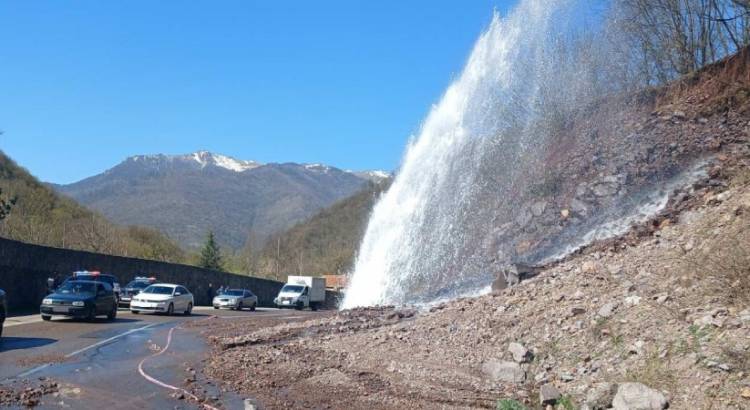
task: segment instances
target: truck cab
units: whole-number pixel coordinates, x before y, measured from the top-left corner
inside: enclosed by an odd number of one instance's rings
[[[287,283],[283,286],[278,295],[274,300],[275,305],[280,308],[294,308],[300,310],[308,307],[316,311],[325,301],[325,279],[306,276],[289,276]]]

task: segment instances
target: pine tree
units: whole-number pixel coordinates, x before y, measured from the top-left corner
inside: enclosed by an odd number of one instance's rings
[[[0,189],[0,221],[6,218],[9,214],[12,208],[16,203],[17,199],[18,198],[14,197],[8,200],[2,198],[2,189]]]
[[[211,230],[208,235],[207,239],[201,251],[200,257],[199,266],[203,268],[215,270],[223,270],[223,263],[220,249],[218,244],[216,243],[214,234]]]

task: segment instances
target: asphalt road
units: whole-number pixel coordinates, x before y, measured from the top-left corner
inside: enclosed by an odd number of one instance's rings
[[[6,322],[3,336],[0,340],[0,384],[11,385],[26,380],[38,380],[42,377],[49,378],[61,385],[58,395],[44,397],[39,408],[107,409],[145,409],[200,408],[189,400],[176,398],[169,386],[178,387],[184,386],[188,368],[200,369],[208,348],[200,333],[201,319],[208,319],[215,315],[221,320],[248,318],[248,325],[252,326],[254,318],[266,325],[316,316],[315,312],[258,308],[255,312],[245,311],[240,312],[198,307],[191,316],[134,315],[125,310],[120,310],[114,323],[102,318],[94,322],[77,321],[68,319],[54,319],[50,322],[43,322],[38,315],[9,318]],[[243,408],[243,398],[219,391],[210,381],[198,380],[221,408]],[[182,327],[186,321],[197,321],[187,328]]]

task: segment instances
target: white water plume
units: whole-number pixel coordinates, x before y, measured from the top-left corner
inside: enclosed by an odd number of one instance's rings
[[[472,280],[482,263],[465,250],[471,241],[472,229],[483,229],[471,215],[477,189],[482,183],[478,176],[485,145],[505,136],[505,131],[525,128],[534,115],[533,110],[544,72],[550,68],[544,46],[549,41],[548,27],[568,2],[533,0],[526,1],[504,20],[495,15],[488,29],[478,40],[462,74],[447,90],[438,105],[434,106],[422,126],[419,134],[408,146],[401,168],[392,186],[375,207],[357,258],[355,270],[343,306],[347,307],[411,301],[424,292],[431,292],[445,284],[446,276],[454,276],[450,281]],[[515,142],[520,154],[533,148],[536,142],[529,139]]]
[[[643,181],[643,173],[628,173],[639,160],[650,164],[649,152],[636,134],[625,137],[629,149],[620,148],[617,139],[599,141],[599,131],[611,136],[619,132],[621,118],[610,113],[627,113],[617,98],[610,99],[597,118],[589,118],[604,93],[622,91],[610,79],[618,77],[617,62],[608,53],[608,42],[592,41],[596,36],[570,41],[570,33],[580,29],[581,7],[586,8],[588,2],[569,0],[523,0],[505,19],[496,14],[487,30],[478,39],[461,75],[449,86],[439,103],[432,107],[417,136],[410,141],[394,183],[375,206],[358,253],[342,308],[389,304],[421,304],[485,292],[503,266],[510,262],[536,263],[548,260],[572,245],[579,246],[590,231],[600,232],[612,222],[643,211],[643,201],[654,202],[649,190],[664,189],[666,182],[681,172],[674,167],[654,171]],[[574,205],[577,210],[561,218],[561,211]]]

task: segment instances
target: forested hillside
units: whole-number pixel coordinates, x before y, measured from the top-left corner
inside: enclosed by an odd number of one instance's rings
[[[259,252],[252,253],[247,248],[240,257],[246,269],[266,277],[284,279],[291,274],[309,274],[314,275],[344,273],[350,269],[358,246],[364,233],[369,215],[375,202],[379,196],[390,184],[390,179],[378,184],[370,182],[365,189],[351,197],[341,201],[315,215],[311,219],[296,225],[287,231],[271,238]]]
[[[183,251],[171,240],[156,230],[134,226],[123,227],[113,224],[100,215],[86,209],[75,202],[57,194],[23,169],[4,153],[0,150],[0,189],[7,198],[18,198],[6,219],[0,221],[0,236],[29,243],[109,254],[173,262],[182,262],[185,258]]]

